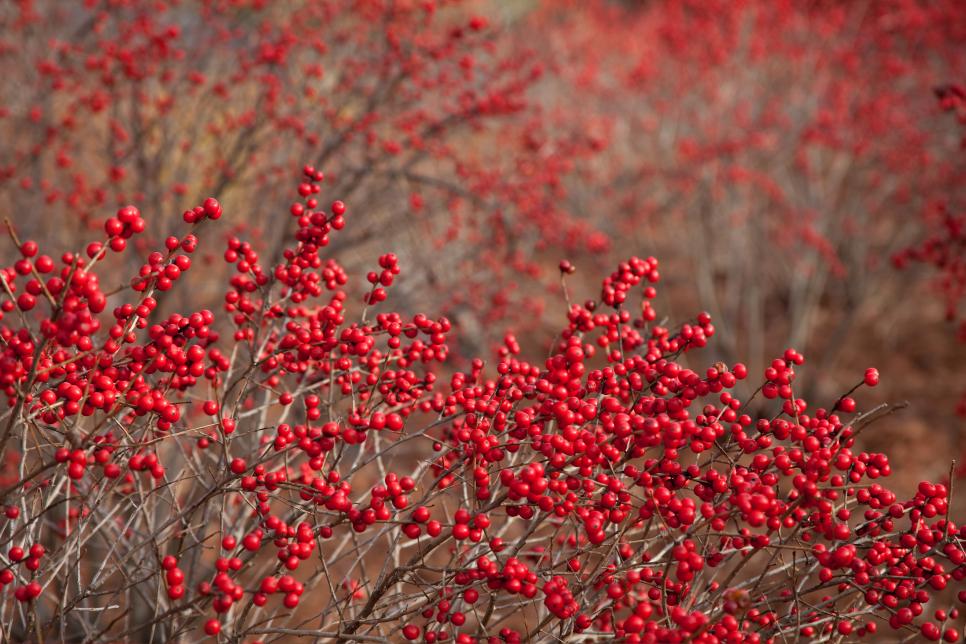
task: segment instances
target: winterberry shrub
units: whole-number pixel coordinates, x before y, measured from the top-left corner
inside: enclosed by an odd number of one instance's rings
[[[895,407],[861,408],[861,389],[879,384],[878,371],[867,368],[853,388],[823,409],[798,396],[801,353],[788,348],[759,374],[740,363],[694,366],[716,330],[707,312],[674,327],[662,323],[652,303],[660,276],[657,259],[631,257],[604,279],[598,298],[571,304],[550,356],[540,364],[523,360],[518,340],[509,335],[492,363],[476,358],[466,371],[441,372],[452,328],[448,319],[395,313],[385,308],[400,274],[400,260],[389,252],[378,257],[359,292],[329,249],[330,240],[358,215],[345,202],[322,200],[323,173],[305,166],[279,258],[267,264],[250,242],[231,236],[222,254],[231,270],[220,309],[160,313],[166,298],[202,280],[191,260],[221,222],[224,207],[211,197],[184,213],[180,231],[152,250],[122,290],[104,292],[105,275],[149,225],[136,207],[124,206],[103,223],[103,234],[81,250],[56,253],[8,229],[21,257],[1,270],[0,356],[6,405],[0,425],[0,462],[10,463],[0,495],[6,513],[0,525],[0,622],[10,638],[89,641],[269,641],[286,636],[338,641],[510,642],[576,640],[634,642],[840,640],[886,633],[895,638],[957,641],[959,609],[942,602],[966,600],[966,530],[949,518],[951,487],[923,480],[910,498],[900,498],[884,484],[892,469],[885,454],[862,451],[855,443],[865,428]],[[734,389],[743,380],[757,384],[754,395],[740,400]],[[752,398],[763,400],[767,415],[750,415]]]
[[[582,97],[573,108],[583,118],[604,124],[608,147],[597,165],[598,182],[571,186],[570,196],[590,195],[586,205],[599,215],[600,226],[625,252],[643,249],[667,259],[697,297],[675,292],[679,306],[699,304],[715,316],[721,333],[713,351],[725,363],[741,359],[757,371],[768,365],[770,346],[789,344],[812,353],[823,371],[852,359],[842,348],[861,343],[882,316],[894,317],[894,303],[915,287],[912,273],[896,274],[888,258],[921,236],[919,215],[939,194],[948,198],[962,187],[961,158],[950,154],[959,139],[947,136],[930,93],[937,81],[962,78],[965,72],[960,43],[966,36],[962,10],[957,1],[887,0],[873,3],[797,2],[736,2],[729,0],[583,1],[550,0],[535,11],[536,33],[558,61],[547,76],[564,94]]]
[[[337,245],[381,252],[370,232],[378,228],[408,241],[397,249],[414,272],[440,288],[396,294],[407,311],[428,305],[505,319],[539,314],[536,300],[499,285],[502,275],[537,270],[530,254],[546,245],[582,247],[589,226],[564,208],[562,181],[596,150],[578,122],[558,119],[543,110],[534,89],[543,74],[543,64],[533,51],[516,45],[499,22],[474,12],[469,1],[328,0],[269,2],[262,0],[164,0],[141,2],[41,0],[0,5],[0,62],[6,76],[0,102],[0,196],[12,211],[47,213],[20,221],[22,233],[64,243],[99,226],[102,212],[134,202],[150,213],[162,213],[217,193],[234,225],[249,235],[259,252],[277,259],[283,241],[269,221],[289,200],[281,186],[307,159],[326,169],[331,188],[346,199],[367,203],[366,225],[341,237]],[[150,217],[146,234],[133,240],[143,256],[172,233],[166,217]],[[472,336],[487,336],[485,324]],[[215,307],[215,298],[197,305]]]

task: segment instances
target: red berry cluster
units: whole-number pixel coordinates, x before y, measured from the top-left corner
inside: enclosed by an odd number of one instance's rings
[[[224,320],[210,311],[162,313],[184,278],[203,223],[222,214],[212,199],[185,218],[192,232],[149,254],[129,288],[106,296],[96,286],[109,261],[98,248],[88,259],[65,254],[59,278],[48,277],[49,305],[4,316],[1,329],[7,401],[2,450],[19,453],[11,485],[0,491],[6,509],[0,542],[9,554],[0,581],[14,586],[13,599],[37,610],[10,612],[15,632],[54,632],[58,621],[41,617],[61,605],[105,639],[125,639],[125,627],[85,605],[95,596],[119,604],[132,587],[162,591],[152,624],[170,638],[189,632],[242,640],[302,628],[299,615],[313,610],[319,638],[403,638],[428,642],[524,642],[534,631],[635,642],[722,642],[866,636],[888,628],[901,637],[958,638],[959,608],[940,607],[953,591],[966,601],[966,529],[950,519],[950,486],[923,481],[912,498],[903,499],[883,484],[892,471],[886,455],[862,450],[856,439],[874,414],[860,413],[861,389],[879,384],[875,368],[826,410],[796,395],[804,356],[790,348],[764,368],[751,396],[741,387],[755,377],[743,363],[696,368],[697,354],[716,334],[707,312],[675,328],[656,322],[657,260],[631,258],[604,280],[600,299],[572,305],[548,358],[539,363],[523,360],[517,339],[509,334],[493,366],[478,358],[441,381],[433,367],[448,358],[449,320],[380,310],[385,290],[400,274],[397,256],[386,253],[360,286],[368,292],[364,306],[346,294],[350,276],[322,254],[344,222],[345,204],[319,208],[322,173],[305,167],[289,244],[269,269],[250,243],[230,237],[224,258],[235,270],[224,289]],[[17,240],[22,257],[3,272],[7,303],[40,272],[37,248]],[[755,416],[748,402],[760,392],[766,413]],[[70,567],[80,546],[91,566]],[[111,299],[112,308],[91,306],[98,296]]]

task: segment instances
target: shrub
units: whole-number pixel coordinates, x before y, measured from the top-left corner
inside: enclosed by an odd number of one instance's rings
[[[64,243],[99,226],[101,213],[134,201],[149,215],[146,234],[133,241],[144,256],[173,231],[163,214],[217,193],[237,231],[243,231],[261,253],[277,259],[283,241],[270,220],[289,199],[282,187],[307,159],[323,167],[336,194],[366,205],[366,224],[338,240],[344,259],[379,250],[373,229],[407,240],[396,247],[413,271],[440,287],[396,296],[406,311],[430,305],[466,316],[529,319],[540,313],[535,301],[499,283],[514,272],[534,272],[531,252],[548,245],[579,246],[586,226],[562,208],[562,182],[595,148],[576,122],[566,123],[543,111],[535,88],[543,74],[541,59],[499,24],[472,12],[469,1],[325,0],[282,2],[251,0],[119,2],[68,2],[45,0],[0,6],[0,56],[8,89],[0,99],[0,195],[13,213],[45,212],[45,217],[21,217],[22,232]],[[486,326],[465,339],[487,348]],[[195,306],[218,306],[196,293]],[[53,219],[60,224],[53,230],[43,224]]]
[[[103,240],[53,258],[9,228],[22,257],[2,271],[2,384],[8,399],[0,439],[5,472],[0,609],[6,633],[18,638],[96,641],[200,639],[206,635],[237,642],[297,635],[346,641],[548,641],[571,638],[629,641],[766,641],[849,638],[895,630],[896,637],[956,640],[958,611],[937,603],[951,591],[966,600],[964,530],[949,519],[950,487],[923,481],[913,497],[901,500],[881,481],[891,473],[888,458],[854,447],[860,432],[896,407],[885,405],[860,412],[853,391],[879,383],[874,369],[825,409],[796,396],[802,355],[789,348],[759,375],[740,364],[689,367],[716,332],[706,312],[673,329],[661,323],[652,305],[660,270],[656,259],[631,257],[605,279],[597,299],[571,305],[551,355],[542,365],[523,361],[511,335],[489,368],[481,358],[445,379],[434,366],[447,359],[449,320],[387,312],[382,306],[401,269],[394,254],[380,256],[361,298],[348,295],[349,275],[325,252],[331,238],[356,216],[342,201],[321,205],[322,173],[307,166],[290,213],[295,228],[276,263],[267,266],[248,242],[231,237],[223,257],[234,270],[224,287],[224,310],[158,314],[162,301],[195,274],[191,257],[223,213],[214,198],[184,213],[187,230],[166,239],[119,292],[104,291],[105,274],[147,226],[137,208],[125,206],[104,224]],[[754,418],[732,389],[745,378],[762,382],[753,395],[767,401],[768,415]]]
[[[570,2],[566,12],[550,1],[536,18],[548,49],[560,59],[547,78],[561,86],[561,94],[582,97],[574,110],[609,124],[609,145],[599,161],[597,182],[586,186],[568,182],[568,196],[590,194],[599,225],[621,252],[647,252],[667,259],[675,274],[688,276],[672,301],[679,307],[700,305],[714,315],[721,333],[712,353],[726,363],[743,359],[756,372],[768,365],[770,346],[795,346],[813,356],[823,373],[853,358],[841,348],[861,343],[883,318],[896,320],[894,303],[915,288],[911,273],[897,275],[887,260],[921,234],[919,215],[939,194],[950,200],[963,193],[960,156],[949,154],[958,138],[950,138],[930,93],[937,80],[958,79],[964,73],[959,43],[966,35],[966,26],[956,2],[885,1],[871,4],[665,0],[658,2]],[[832,394],[827,387],[810,393]]]

